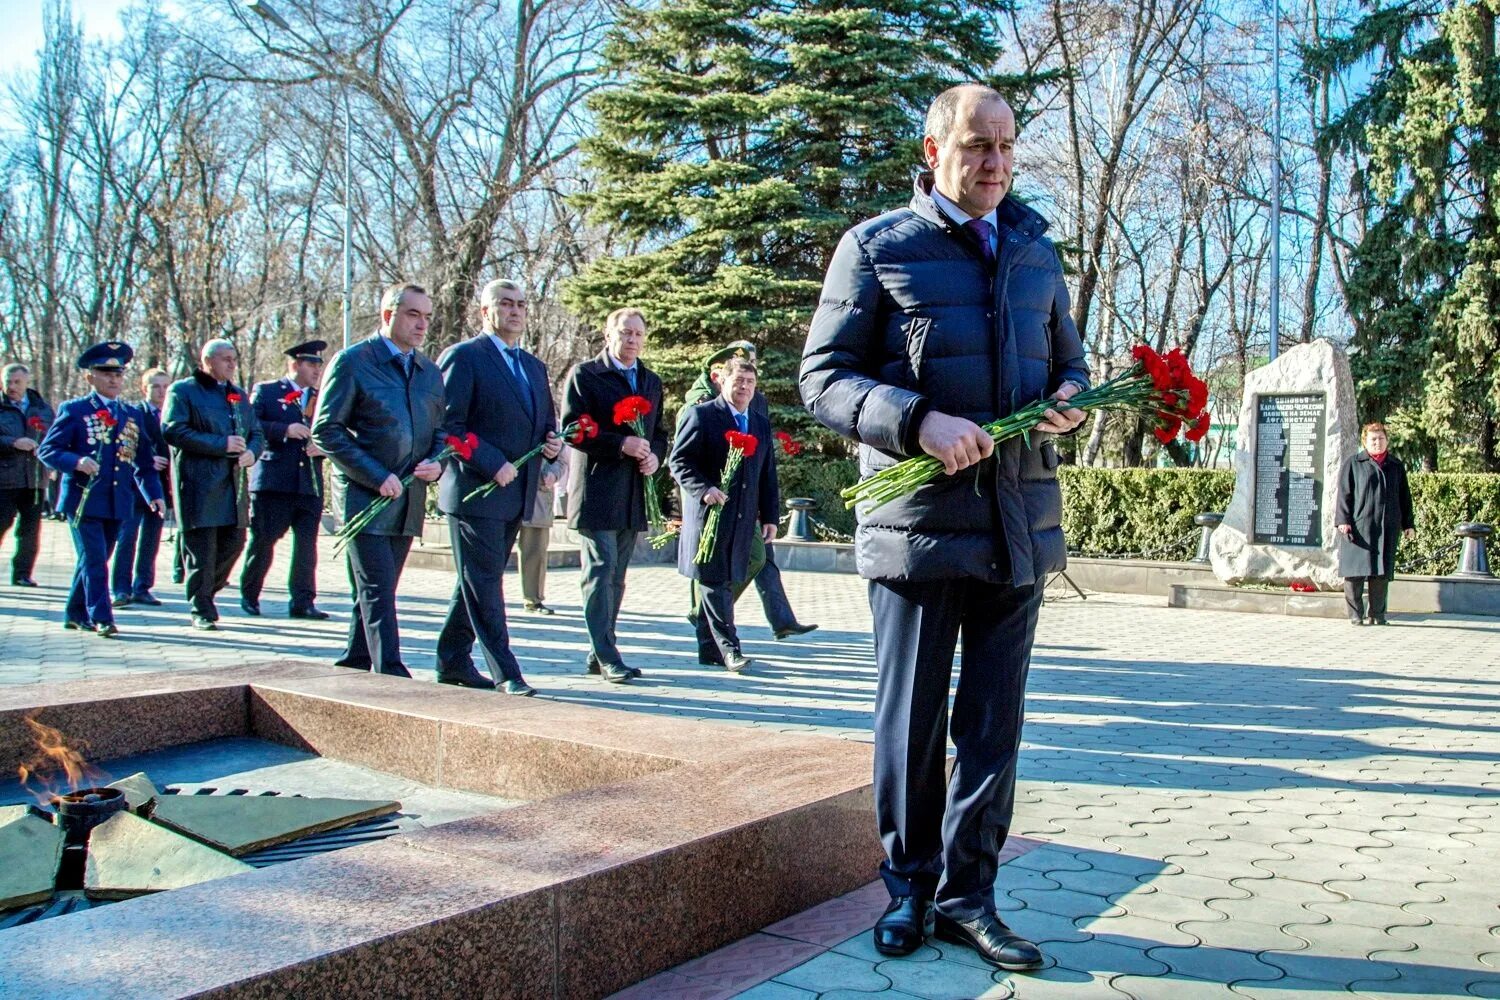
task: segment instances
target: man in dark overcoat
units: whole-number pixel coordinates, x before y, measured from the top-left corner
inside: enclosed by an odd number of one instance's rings
[[[139,411],[119,399],[124,386],[124,373],[134,354],[124,343],[112,342],[91,346],[77,361],[94,390],[87,395],[63,403],[37,451],[42,462],[62,475],[58,511],[69,521],[78,561],[66,604],[64,628],[90,630],[105,638],[118,637],[108,585],[108,564],[122,523],[133,515],[137,494],[146,498],[152,516],[163,517],[165,512],[159,476],[156,470],[150,438],[143,433]]]
[[[1088,369],[1069,307],[1062,267],[1040,215],[1010,196],[1016,120],[1006,100],[988,86],[966,85],[939,94],[927,112],[923,149],[928,171],[918,175],[910,205],[857,225],[844,235],[833,255],[804,352],[800,380],[803,402],[820,422],[858,443],[863,476],[924,453],[941,461],[945,474],[882,507],[857,511],[856,568],[868,581],[877,660],[875,806],[886,859],[880,871],[893,900],[874,930],[874,946],[884,954],[910,954],[929,932],[973,948],[987,961],[1011,971],[1041,967],[1040,950],[998,917],[994,892],[1000,852],[1010,828],[1027,671],[1046,576],[1067,562],[1052,433],[1067,433],[1083,422],[1081,411],[1050,408],[1034,433],[997,445],[981,425],[1044,398],[1065,400],[1088,385]],[[961,680],[949,714],[949,692],[956,642],[962,636]],[[957,760],[948,778],[946,746],[951,735]]]
[[[518,469],[512,461],[543,444],[542,458],[554,458],[561,447],[547,372],[543,362],[519,346],[526,322],[526,296],[519,284],[502,278],[485,285],[480,300],[483,333],[449,348],[438,361],[444,380],[447,434],[462,438],[474,433],[478,441],[471,458],[450,460],[439,484],[439,509],[447,515],[458,577],[450,607],[436,645],[438,682],[528,696],[535,695],[510,647],[503,595],[503,575],[521,525],[535,500],[543,462],[534,459]],[[494,681],[478,673],[471,658],[476,636]],[[465,500],[468,495],[491,481],[497,486],[488,494]]]
[[[1340,470],[1334,523],[1340,533],[1338,544],[1340,574],[1345,578],[1346,613],[1353,625],[1387,625],[1387,605],[1389,582],[1395,576],[1397,547],[1401,536],[1414,538],[1414,507],[1404,464],[1389,451],[1389,440],[1384,424],[1368,423],[1362,430],[1363,449],[1344,461]],[[1365,607],[1364,591],[1367,583],[1369,595],[1368,614]]]
[[[162,425],[163,436],[172,449],[172,473],[185,575],[185,587],[194,629],[215,631],[219,617],[214,596],[227,585],[232,568],[244,548],[249,512],[247,472],[264,445],[264,437],[244,390],[232,381],[237,367],[237,351],[228,340],[211,340],[202,347],[199,370],[169,387]]]
[[[3,368],[4,391],[0,395],[0,542],[14,522],[16,526],[16,550],[12,560],[10,580],[13,586],[36,587],[32,575],[39,550],[40,524],[46,497],[46,468],[39,460],[37,448],[55,418],[52,408],[36,389],[29,387],[31,372],[24,364],[14,363]]]
[[[323,454],[311,440],[311,427],[323,371],[325,340],[312,340],[287,349],[287,376],[254,385],[251,402],[267,442],[249,476],[251,502],[248,551],[240,576],[241,607],[250,615],[261,615],[260,596],[273,561],[275,546],[289,529],[292,533],[289,618],[325,620],[331,616],[316,607],[317,542],[323,507]]]
[[[419,284],[399,283],[386,288],[381,301],[381,328],[376,334],[337,353],[328,367],[312,429],[312,440],[332,462],[344,488],[343,521],[347,523],[380,496],[394,500],[346,547],[354,605],[347,648],[337,665],[410,678],[400,653],[396,592],[407,555],[424,522],[427,486],[441,475],[442,465],[436,459],[444,447],[444,402],[442,378],[437,366],[418,349],[424,340],[434,310],[430,296]]]
[[[134,518],[122,524],[111,568],[112,603],[117,607],[132,605],[160,606],[162,602],[150,591],[155,584],[155,572],[164,521],[149,510],[143,498],[138,497]],[[144,433],[151,439],[154,464],[163,481],[163,498],[169,512],[174,507],[170,487],[170,451],[162,432],[163,407],[171,378],[162,368],[151,368],[141,375],[142,400],[135,405],[141,415]]]
[[[595,358],[575,366],[568,376],[562,422],[565,427],[586,413],[600,425],[599,435],[583,440],[572,450],[568,498],[568,523],[581,538],[581,587],[590,647],[585,669],[613,683],[624,683],[641,672],[623,662],[616,639],[616,624],[624,596],[626,572],[640,532],[647,528],[644,491],[667,454],[666,428],[661,418],[662,380],[639,360],[647,334],[642,312],[628,307],[612,311],[605,324],[606,348]],[[630,396],[640,396],[652,407],[643,419],[645,437],[613,420],[615,405]]]
[[[735,587],[749,581],[754,539],[769,541],[777,531],[779,502],[774,444],[768,419],[751,408],[758,378],[755,366],[746,358],[736,357],[726,362],[720,376],[722,392],[712,400],[691,407],[679,425],[669,464],[682,492],[682,529],[678,551],[679,572],[698,583],[703,598],[696,625],[700,664],[721,664],[734,673],[742,671],[753,663],[742,651],[733,618]],[[745,454],[726,487],[722,479],[732,447],[725,433],[733,431],[754,437],[753,453]],[[710,558],[703,562],[696,561],[707,520],[714,507],[721,509]]]

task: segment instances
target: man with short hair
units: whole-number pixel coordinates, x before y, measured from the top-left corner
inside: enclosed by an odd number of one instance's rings
[[[547,371],[542,362],[519,346],[526,324],[526,292],[515,282],[501,278],[486,284],[479,299],[483,332],[450,348],[438,359],[444,382],[447,433],[462,439],[473,433],[478,441],[470,458],[455,457],[444,470],[439,489],[439,509],[447,515],[458,576],[449,610],[436,645],[438,682],[525,696],[535,695],[510,647],[503,595],[503,575],[523,519],[532,509],[542,472],[542,463],[534,460],[518,468],[512,462],[541,444],[543,459],[552,460],[561,448]],[[471,655],[477,638],[493,680],[477,672]],[[496,486],[483,496],[469,496],[491,482]]]
[[[228,584],[230,573],[245,545],[249,506],[246,474],[264,445],[264,436],[244,391],[232,381],[237,367],[237,353],[231,341],[217,339],[208,341],[200,352],[200,369],[169,386],[162,424],[163,436],[172,449],[172,471],[191,625],[201,631],[217,630],[219,616],[214,596]]]
[[[164,521],[150,512],[142,499],[138,497],[133,518],[123,524],[114,554],[111,576],[112,603],[116,608],[135,604],[159,606],[163,603],[150,592],[155,580],[155,567]],[[163,480],[164,500],[168,509],[173,508],[169,484],[169,450],[162,432],[161,417],[170,376],[162,368],[150,368],[141,377],[142,400],[136,407],[141,413],[144,433],[152,440],[154,466]]]
[[[427,485],[440,477],[443,467],[436,459],[444,447],[444,401],[441,373],[421,351],[434,308],[424,287],[406,281],[388,287],[381,298],[381,327],[374,335],[337,353],[328,367],[312,428],[312,440],[333,464],[344,486],[343,523],[361,513],[379,496],[393,501],[350,541],[346,550],[354,605],[347,648],[337,665],[410,678],[401,656],[395,594],[413,538],[420,535],[424,521]],[[408,474],[413,478],[408,487],[401,482]]]
[[[261,592],[273,561],[275,546],[290,528],[293,536],[289,579],[289,618],[325,620],[331,616],[316,607],[317,538],[323,509],[322,453],[310,439],[319,386],[322,377],[324,340],[312,340],[287,349],[287,376],[254,385],[251,403],[266,439],[265,450],[250,471],[249,484],[251,500],[248,551],[240,576],[241,607],[246,613],[259,617]]]
[[[31,372],[24,364],[12,363],[3,368],[4,393],[0,397],[0,543],[15,520],[17,545],[11,568],[12,586],[37,587],[32,577],[39,547],[40,521],[45,503],[46,469],[38,460],[37,447],[54,421],[53,411],[39,392],[29,386]]]
[[[753,664],[742,652],[733,616],[735,585],[748,582],[753,538],[771,539],[777,529],[779,500],[769,419],[752,408],[757,379],[756,367],[745,357],[732,357],[724,365],[720,375],[721,395],[690,408],[680,424],[670,459],[671,470],[681,489],[683,523],[678,552],[679,572],[698,583],[703,598],[696,626],[700,664],[721,664],[736,674]],[[756,438],[753,447],[746,449],[730,483],[723,484],[723,474],[733,447],[725,435],[734,431]],[[710,557],[701,563],[696,558],[712,508],[721,508]]]
[[[614,310],[605,321],[605,347],[597,357],[574,366],[566,383],[563,423],[564,428],[586,413],[600,425],[598,436],[581,440],[573,449],[569,475],[568,508],[569,526],[579,533],[582,544],[581,590],[591,649],[586,661],[587,671],[613,683],[624,683],[641,672],[624,664],[617,644],[616,625],[623,599],[626,572],[640,532],[646,529],[645,491],[667,452],[666,428],[661,419],[662,389],[661,379],[639,360],[647,334],[642,311],[628,307]],[[613,419],[616,404],[632,396],[642,397],[651,408],[643,419],[645,437]]]
[[[858,510],[856,568],[869,582],[877,665],[875,807],[886,858],[880,870],[893,901],[874,929],[874,945],[882,954],[909,955],[930,933],[974,948],[986,961],[1008,970],[1031,970],[1044,964],[1037,947],[1005,924],[996,913],[995,880],[1012,813],[1026,679],[1045,578],[1067,563],[1052,434],[1071,433],[1083,420],[1082,410],[1054,406],[1030,436],[997,445],[981,425],[1043,398],[1066,400],[1089,384],[1083,349],[1072,319],[1061,265],[1040,214],[1009,197],[1015,146],[1015,117],[1006,101],[990,87],[969,84],[939,94],[928,112],[923,148],[928,170],[918,176],[909,206],[857,225],[845,234],[833,255],[804,352],[799,382],[805,405],[820,422],[859,444],[861,474],[867,476],[909,457],[932,455],[947,473],[880,508]],[[949,692],[956,642],[962,636],[961,678],[949,717]],[[956,764],[948,778],[946,746],[950,735],[956,747]]]
[[[752,580],[762,603],[763,611],[776,639],[782,640],[816,631],[817,625],[798,621],[787,597],[773,549],[774,536],[764,539],[758,534],[752,538],[748,579],[735,585],[733,596],[736,602]],[[749,340],[739,340],[727,345],[708,357],[703,364],[699,376],[684,396],[684,406],[678,416],[678,434],[686,414],[692,406],[714,399],[722,390],[718,373],[729,359],[742,356],[753,365],[757,360],[757,349]],[[701,603],[696,581],[690,587],[689,621],[697,627]],[[770,404],[763,391],[757,388],[750,405],[753,410],[770,420]],[[767,441],[767,447],[773,447],[773,442]]]
[[[127,343],[109,342],[92,346],[77,359],[94,391],[64,403],[37,451],[43,462],[63,475],[58,509],[69,520],[78,561],[65,608],[64,628],[74,630],[89,630],[104,638],[118,638],[108,586],[108,560],[117,539],[121,522],[133,515],[137,491],[146,498],[153,516],[164,517],[165,509],[149,436],[143,434],[139,410],[119,401],[133,352]]]

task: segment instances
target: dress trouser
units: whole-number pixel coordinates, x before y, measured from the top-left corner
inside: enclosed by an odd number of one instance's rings
[[[551,527],[531,526],[522,524],[519,531],[518,540],[523,600],[530,604],[543,604]]]
[[[613,530],[579,529],[582,567],[581,586],[584,613],[592,655],[601,663],[622,663],[616,640],[616,624],[625,591],[625,577],[639,532],[633,529]]]
[[[743,583],[737,584],[726,581],[717,583],[698,582],[701,606],[696,625],[700,659],[712,660],[717,658],[721,661],[732,653],[740,653],[740,644],[733,618],[735,596],[738,589],[743,587]]]
[[[753,580],[759,594],[768,623],[774,631],[796,623],[795,615],[786,597],[779,571],[774,562],[774,550],[757,534],[752,536],[747,579],[733,584],[733,598],[736,603]],[[701,595],[698,580],[690,580],[690,607],[689,616],[696,624],[701,608]]]
[[[111,591],[116,596],[131,596],[146,593],[155,585],[155,565],[165,520],[138,500],[131,520],[122,523],[115,551],[111,573]]]
[[[969,578],[918,582],[870,581],[869,586],[878,674],[875,708],[875,805],[880,835],[887,854],[880,871],[891,896],[912,895],[935,898],[940,913],[962,921],[995,911],[994,888],[999,855],[1012,817],[1017,760],[1023,719],[1024,694],[1043,584],[1017,588]],[[959,682],[949,718],[949,693],[956,641],[963,640]],[[949,734],[958,752],[951,779],[945,775]]]
[[[17,547],[12,562],[12,579],[31,578],[39,550],[39,531],[43,504],[38,498],[38,489],[30,487],[0,490],[0,543],[9,530],[11,523],[15,518]]]
[[[114,623],[108,583],[109,559],[116,543],[121,522],[115,519],[84,517],[70,523],[77,560],[75,572],[67,599],[65,615],[68,621],[97,625]]]
[[[1387,612],[1389,581],[1385,576],[1345,578],[1344,587],[1347,614],[1351,620],[1359,620],[1366,617],[1364,595],[1365,585],[1368,580],[1369,602],[1368,617],[1375,619],[1384,618]]]
[[[407,535],[376,535],[362,533],[355,536],[346,549],[348,570],[354,605],[346,651],[336,665],[382,673],[399,673],[394,668],[406,669],[401,659],[396,603],[396,590],[413,538]]]
[[[275,491],[259,491],[251,495],[250,528],[247,557],[241,573],[240,588],[242,598],[257,604],[273,562],[275,546],[290,528],[293,536],[291,565],[289,577],[290,611],[301,611],[313,608],[316,596],[317,534],[321,519],[321,499],[316,497]]]
[[[192,528],[179,532],[183,557],[186,595],[194,614],[216,622],[219,618],[214,596],[227,585],[234,564],[243,550],[246,537],[245,530],[236,524],[221,526]]]
[[[520,527],[520,520],[503,521],[498,519],[449,515],[448,520],[457,573],[451,604],[437,641],[437,677],[461,677],[474,671],[472,652],[476,637],[495,683],[524,679],[519,664],[511,650],[503,594],[503,575]]]

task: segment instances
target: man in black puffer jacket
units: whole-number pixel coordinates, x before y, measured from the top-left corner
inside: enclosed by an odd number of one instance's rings
[[[1043,963],[1039,950],[996,917],[994,891],[998,856],[1010,825],[1026,676],[1046,573],[1064,568],[1066,555],[1052,434],[1074,431],[1084,418],[1079,410],[1051,410],[1028,444],[1017,438],[996,447],[981,426],[1043,397],[1065,400],[1088,385],[1088,373],[1058,259],[1040,215],[1008,197],[1016,136],[1013,113],[999,93],[971,84],[940,94],[928,112],[923,149],[930,172],[919,175],[910,206],[865,222],[846,233],[832,258],[799,374],[803,400],[817,420],[858,443],[862,476],[924,452],[943,461],[946,473],[908,496],[860,513],[855,545],[858,570],[869,582],[879,680],[875,708],[877,820],[887,857],[880,870],[894,900],[874,930],[876,948],[886,954],[909,954],[931,933],[970,946],[1002,969],[1035,969]],[[962,634],[964,651],[950,730],[958,755],[950,782],[945,780],[948,695],[956,641]]]

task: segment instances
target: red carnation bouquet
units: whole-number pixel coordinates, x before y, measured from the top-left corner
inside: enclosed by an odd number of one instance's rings
[[[33,415],[28,420],[26,425],[30,437],[39,443],[43,439],[48,428],[47,422],[40,415]],[[34,492],[34,499],[36,503],[41,504],[43,491],[43,484],[45,480],[44,470],[38,468],[37,485]],[[33,460],[39,462],[37,451],[33,448],[31,455]]]
[[[559,436],[569,444],[575,446],[586,439],[596,437],[599,432],[599,425],[587,414],[581,414],[578,419],[565,426]],[[498,483],[491,479],[463,497],[463,502],[486,496],[498,488]],[[541,453],[546,445],[544,440],[511,464],[518,470]],[[471,455],[461,455],[467,460]]]
[[[733,480],[744,458],[755,454],[759,441],[754,435],[729,429],[724,436],[729,445],[729,451],[721,475],[719,488],[728,494]],[[717,504],[712,506],[706,518],[695,557],[695,563],[702,564],[709,562],[713,556],[719,524],[724,504]]]
[[[102,474],[105,448],[112,443],[115,428],[118,422],[105,407],[95,411],[92,417],[102,429],[98,438],[96,450],[93,459],[98,468],[94,475],[89,476],[83,487],[80,498],[72,523],[76,525],[81,521],[89,497],[95,484]]]
[[[649,437],[645,429],[644,417],[652,412],[653,407],[649,400],[639,395],[632,395],[624,398],[615,404],[613,412],[613,421],[617,426],[630,428],[638,436],[649,441]],[[645,501],[648,525],[651,530],[659,530],[665,525],[659,497],[657,493],[654,476],[646,476],[644,486]]]
[[[302,394],[300,390],[292,390],[283,396],[281,402],[285,405],[295,405],[300,407],[302,398]]]
[[[1194,375],[1183,352],[1177,347],[1162,355],[1141,343],[1131,350],[1135,361],[1130,369],[1098,386],[1079,392],[1067,401],[1040,399],[1008,416],[983,425],[996,444],[1020,436],[1030,445],[1030,434],[1048,409],[1117,410],[1145,414],[1151,418],[1154,434],[1163,444],[1170,443],[1186,425],[1185,437],[1192,442],[1202,440],[1209,428],[1207,384]],[[841,491],[847,508],[868,501],[868,511],[911,493],[944,472],[942,463],[930,455],[909,458]]]
[[[789,433],[782,431],[776,431],[773,435],[781,445],[783,453],[790,458],[799,455],[803,450],[803,445],[795,440]]]
[[[344,524],[335,535],[332,552],[337,555],[383,511],[392,503],[395,498],[377,495],[367,507]],[[440,462],[456,455],[466,460],[471,458],[478,443],[476,435],[470,433],[461,438],[451,435],[445,438],[445,446],[430,461]],[[414,473],[409,473],[399,481],[404,493],[414,480]]]

